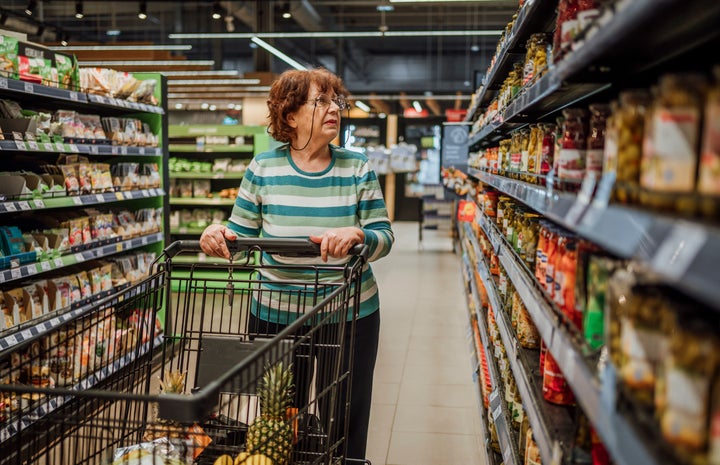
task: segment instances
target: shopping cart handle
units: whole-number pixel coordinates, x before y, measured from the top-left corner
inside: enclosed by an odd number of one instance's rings
[[[239,237],[232,241],[226,241],[231,254],[235,254],[239,252],[256,250],[268,253],[290,256],[320,256],[320,245],[315,243],[308,239],[263,238],[247,238]],[[170,258],[174,257],[180,253],[186,252],[191,253],[201,252],[200,241],[192,240],[184,240],[174,242],[164,249],[164,254]],[[364,256],[367,254],[367,247],[363,244],[357,244],[349,251],[349,255]]]

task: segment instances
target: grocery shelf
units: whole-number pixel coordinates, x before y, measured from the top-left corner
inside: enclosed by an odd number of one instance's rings
[[[236,199],[216,198],[191,198],[171,197],[169,200],[170,205],[188,205],[211,206],[229,206],[234,205]]]
[[[100,143],[94,144],[90,144],[59,142],[47,142],[8,140],[2,140],[0,143],[0,151],[22,151],[56,153],[74,153],[96,155],[123,155],[162,156],[162,149],[157,147],[148,147],[122,146]]]
[[[212,172],[208,173],[186,172],[169,172],[169,179],[242,179],[244,176],[244,171],[242,172]]]
[[[607,205],[607,198],[600,194],[593,198],[564,193],[552,192],[544,187],[515,180],[470,168],[469,174],[484,183],[516,199],[567,229],[591,241],[611,253],[625,259],[636,259],[661,276],[670,284],[714,309],[720,310],[720,272],[716,265],[720,260],[720,229],[714,226],[621,205]]]
[[[150,189],[145,189],[129,191],[108,192],[96,194],[91,194],[71,196],[65,196],[38,198],[29,198],[25,200],[8,201],[0,202],[0,214],[68,207],[74,207],[94,205],[127,200],[134,200],[164,196],[165,194],[162,188],[154,188]]]
[[[141,247],[147,245],[158,243],[163,241],[163,233],[156,233],[147,235],[105,245],[70,254],[64,255],[50,260],[46,260],[21,266],[0,272],[0,284],[4,284],[46,272],[109,256],[121,252]]]
[[[84,379],[68,388],[77,391],[85,391],[97,385],[119,371],[128,366],[136,360],[150,353],[152,349],[160,347],[164,340],[163,336],[158,336],[153,341],[149,341],[144,344],[138,349],[117,359],[108,365],[97,370],[89,375]],[[67,398],[59,395],[55,396],[49,396],[42,400],[37,402],[37,406],[20,418],[13,421],[3,427],[0,431],[0,443],[4,442],[32,425],[43,417],[50,414],[60,408],[67,402]]]
[[[479,108],[483,107],[491,95],[490,91],[499,90],[502,83],[512,69],[513,63],[524,58],[525,44],[533,33],[542,32],[550,27],[555,16],[554,12],[557,0],[532,0],[525,2],[519,11],[513,27],[504,45],[497,55],[495,64],[489,71],[483,82],[483,89],[477,99]]]
[[[83,92],[59,88],[4,77],[0,77],[0,88],[5,92],[17,94],[24,97],[32,96],[50,98],[54,100],[63,101],[74,104],[81,104],[86,108],[91,107],[95,104],[104,107],[113,107],[117,109],[138,111],[147,113],[164,114],[163,108],[159,106],[149,105],[142,103],[132,102],[125,100],[91,94],[87,94]]]
[[[119,302],[120,296],[124,298],[133,297],[146,289],[144,283],[126,291],[130,284],[124,284],[83,299],[65,308],[57,310],[28,322],[3,330],[0,334],[0,356],[8,349],[12,348],[16,345],[38,338],[69,321],[74,320],[90,311],[94,311],[98,308],[98,304],[111,306]]]
[[[250,144],[237,145],[227,144],[229,145],[205,144],[201,151],[196,144],[183,144],[171,143],[168,150],[172,153],[221,153],[225,152],[230,153],[246,152],[252,154],[254,150],[254,145]]]
[[[489,396],[490,403],[488,411],[493,417],[500,445],[502,458],[505,465],[518,465],[522,463],[518,454],[516,433],[512,427],[512,423],[505,399],[501,377],[493,355],[493,350],[487,330],[487,321],[484,314],[473,275],[468,278],[474,299],[481,341],[485,349],[488,361],[488,369],[493,390]],[[474,249],[471,254],[477,259],[483,255],[478,255],[479,249],[476,243],[470,246]],[[477,269],[477,265],[469,264],[471,271]]]
[[[621,465],[635,465],[639,463],[650,465],[665,463],[650,443],[642,438],[626,417],[617,412],[614,403],[606,400],[615,398],[616,385],[612,382],[600,383],[574,338],[573,334],[562,323],[543,293],[518,259],[514,251],[499,237],[500,233],[485,220],[481,225],[493,238],[491,242],[498,243],[499,259],[525,306],[548,349],[560,367],[578,402],[600,436],[615,462]]]
[[[478,263],[480,276],[486,288],[488,299],[495,312],[495,317],[521,399],[542,458],[549,463],[558,463],[560,458],[559,453],[569,452],[562,449],[571,445],[573,437],[573,421],[565,408],[552,405],[543,399],[541,383],[539,379],[539,353],[521,348],[513,331],[506,312],[497,293],[495,281],[490,272],[488,267],[484,260]],[[488,237],[488,224],[478,221]]]

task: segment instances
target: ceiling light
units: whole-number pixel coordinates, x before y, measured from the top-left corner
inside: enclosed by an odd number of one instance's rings
[[[440,3],[459,2],[482,1],[495,1],[493,0],[388,0],[392,3]]]
[[[75,11],[75,18],[80,19],[84,18],[83,8],[83,4],[82,0],[78,0],[77,2],[76,0]]]
[[[168,85],[218,85],[253,85],[261,83],[259,79],[197,79],[199,80],[191,79],[180,79],[168,80]]]
[[[209,108],[209,104],[207,103],[202,103],[201,106],[202,109],[207,109]]]
[[[292,14],[290,10],[289,2],[285,2],[283,8],[282,16],[284,19],[288,19],[292,18]]]
[[[63,34],[61,37],[61,38],[60,42],[63,47],[67,47],[69,42],[69,37],[67,34]]]
[[[418,100],[414,100],[412,103],[413,107],[418,113],[422,112],[422,107]]]
[[[211,111],[216,111],[217,107],[215,104],[211,104],[208,109]]]
[[[144,21],[147,17],[147,8],[146,1],[144,0],[140,0],[139,5],[138,18]]]
[[[235,108],[235,104],[233,103],[228,103],[227,106],[228,109],[233,109]]]
[[[80,51],[135,51],[158,50],[173,50],[177,51],[182,50],[191,50],[193,45],[95,45],[81,46],[77,45],[68,48],[67,50]],[[198,73],[198,71],[188,72],[194,74]],[[57,48],[52,47],[48,47],[52,50]],[[109,34],[112,31],[108,31]]]
[[[302,64],[286,55],[286,54],[266,42],[255,36],[251,38],[251,42],[255,43],[294,68],[298,70],[307,70],[308,68]]]
[[[189,77],[196,76],[200,77],[215,76],[238,76],[240,71],[234,70],[211,70],[209,71],[164,71],[161,73],[169,77]],[[246,81],[253,81],[247,83],[254,84],[259,84],[261,79],[249,79]]]
[[[473,44],[470,49],[473,52],[478,52],[480,49],[479,45],[475,44]]]
[[[288,39],[299,38],[366,38],[389,37],[434,37],[445,36],[449,37],[500,36],[503,30],[410,30],[408,31],[388,31],[384,32],[376,31],[330,31],[308,32],[279,32],[257,33],[173,33],[168,35],[168,39],[251,39],[255,38],[262,39],[284,38]]]
[[[382,12],[390,12],[394,11],[394,6],[392,5],[378,5],[376,8],[377,11]]]
[[[222,18],[223,17],[223,13],[222,8],[219,1],[217,0],[216,0],[213,5],[212,12],[212,17],[214,20],[218,20]]]
[[[368,105],[363,102],[359,100],[357,100],[354,102],[355,106],[368,113],[372,110],[371,109]]]
[[[37,1],[35,0],[30,0],[25,10],[25,12],[28,16],[32,16],[37,5]]]
[[[182,103],[176,103],[174,107],[176,109],[182,109],[183,105]]]
[[[121,35],[121,31],[116,29],[111,29],[106,32],[106,35],[111,36],[117,36]]]

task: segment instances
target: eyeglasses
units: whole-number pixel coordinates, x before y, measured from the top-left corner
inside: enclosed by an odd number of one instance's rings
[[[307,103],[312,103],[316,106],[323,107],[329,107],[331,103],[335,103],[340,111],[342,111],[350,108],[350,105],[347,101],[343,96],[339,96],[335,98],[331,98],[325,95],[321,95],[312,100],[308,100]]]

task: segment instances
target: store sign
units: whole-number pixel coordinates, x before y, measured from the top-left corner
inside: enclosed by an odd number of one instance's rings
[[[444,168],[454,168],[466,172],[468,161],[468,141],[469,125],[465,124],[443,124],[441,160],[441,166]]]

